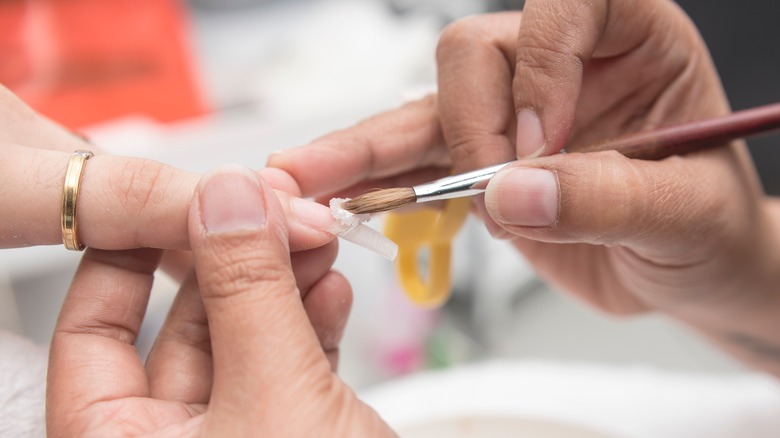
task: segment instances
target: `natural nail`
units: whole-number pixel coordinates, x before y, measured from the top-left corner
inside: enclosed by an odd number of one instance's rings
[[[553,225],[557,219],[559,199],[557,179],[552,171],[536,168],[511,168],[500,171],[492,180],[488,186],[485,197],[486,206],[491,215],[499,222],[503,224],[531,227],[544,227]]]
[[[213,170],[204,176],[199,188],[201,215],[203,224],[209,233],[227,233],[240,230],[256,230],[262,228],[266,221],[266,216],[264,199],[256,177],[249,169],[235,165],[226,165]]]
[[[525,158],[534,157],[540,155],[544,149],[545,144],[545,140],[542,127],[541,122],[537,114],[533,111],[529,109],[523,109],[518,112],[517,117],[517,138],[516,146],[518,158]]]

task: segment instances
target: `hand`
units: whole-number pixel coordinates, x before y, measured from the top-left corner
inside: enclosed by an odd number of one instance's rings
[[[492,232],[511,241],[549,282],[612,314],[632,314],[651,310],[662,311],[696,328],[745,361],[780,374],[780,341],[770,339],[778,332],[780,221],[772,218],[742,141],[718,149],[654,162],[627,159],[614,152],[544,156],[563,148],[575,153],[578,146],[627,133],[719,115],[730,110],[707,51],[694,26],[675,3],[663,0],[580,1],[574,0],[528,0],[521,20],[521,13],[500,13],[465,19],[450,26],[443,34],[438,48],[439,94],[322,138],[305,147],[274,156],[268,164],[287,170],[308,194],[320,194],[324,190],[354,192],[370,186],[406,186],[423,181],[447,165],[460,172],[529,156],[499,173],[488,186],[484,201],[476,203]],[[319,173],[310,172],[302,155],[317,157]]]
[[[189,249],[186,224],[187,211],[199,176],[147,159],[98,155],[88,161],[83,172],[78,206],[79,240],[87,246],[100,249],[127,249],[148,247],[166,249]],[[0,152],[4,158],[0,162],[0,208],[4,213],[0,225],[0,248],[61,244],[60,214],[62,190],[67,163],[72,152],[78,149],[96,150],[94,146],[34,112],[9,91],[0,85]],[[300,194],[297,185],[285,174],[276,170],[262,170],[262,174],[281,190],[290,192],[293,196],[282,195],[292,233],[291,249],[295,251],[321,246],[333,240],[334,236],[323,230],[323,222],[330,218],[329,209],[305,203],[293,197]],[[307,208],[306,214],[296,216],[294,205]]]
[[[337,349],[351,301],[350,289],[344,278],[329,269],[335,257],[335,244],[291,257],[284,209],[267,183],[250,172],[228,166],[203,177],[189,211],[189,233],[197,276],[191,276],[183,285],[144,368],[132,346],[142,320],[159,250],[103,251],[88,249],[63,307],[51,346],[47,406],[49,436],[105,436],[151,434],[158,436],[392,436],[386,425],[333,373]]]

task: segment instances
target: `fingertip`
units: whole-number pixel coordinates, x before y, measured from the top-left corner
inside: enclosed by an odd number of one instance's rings
[[[283,161],[282,155],[284,154],[285,150],[277,150],[271,152],[267,158],[266,163],[266,168],[279,168],[279,164]]]
[[[258,175],[265,179],[272,188],[283,191],[292,195],[300,197],[301,195],[301,191],[299,185],[290,173],[280,168],[274,167],[267,167],[257,171]]]
[[[321,247],[336,238],[330,231],[335,220],[329,208],[317,202],[303,199],[300,187],[292,175],[285,170],[270,167],[259,170],[257,174],[268,182],[271,187],[276,190],[276,194],[287,213],[287,224],[291,250],[298,251]],[[273,155],[281,155],[282,151],[277,151]]]
[[[271,178],[278,176],[282,178],[280,174],[274,171],[284,172],[294,182],[296,187],[299,187],[299,183],[296,178],[295,174],[302,160],[301,153],[306,153],[311,144],[307,145],[274,151],[268,157],[266,161],[266,166],[262,171],[273,169],[270,174],[274,174]],[[276,181],[272,179],[271,181]]]
[[[318,281],[304,299],[304,305],[314,328],[318,335],[323,350],[327,351],[337,348],[343,336],[351,310],[353,302],[353,291],[347,279],[339,272],[331,270]]]
[[[487,209],[485,201],[485,194],[483,193],[474,197],[474,202],[476,213],[483,222],[486,229],[492,238],[502,240],[508,240],[516,236],[498,224],[491,216]]]

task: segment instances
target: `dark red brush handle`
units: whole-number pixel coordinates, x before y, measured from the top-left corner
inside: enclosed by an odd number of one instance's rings
[[[780,129],[780,103],[777,103],[745,110],[737,111],[725,116],[633,134],[580,148],[569,152],[593,152],[609,150],[615,150],[630,158],[651,159],[661,159],[672,155],[681,154],[720,145],[736,139]]]

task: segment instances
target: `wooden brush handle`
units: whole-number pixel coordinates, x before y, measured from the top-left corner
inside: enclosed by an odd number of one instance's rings
[[[569,152],[595,152],[609,150],[615,150],[630,158],[649,159],[660,159],[673,155],[685,153],[717,146],[736,139],[780,129],[780,103],[777,103],[736,112],[720,117],[637,133],[578,148]]]

